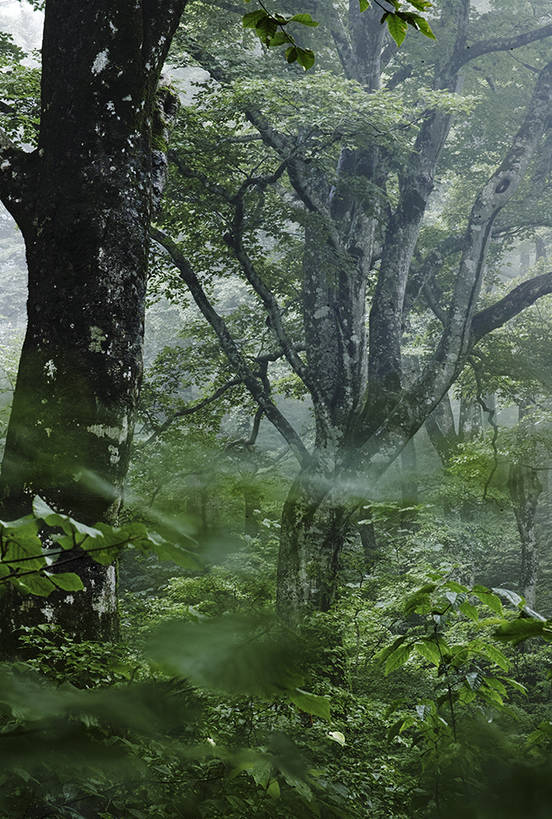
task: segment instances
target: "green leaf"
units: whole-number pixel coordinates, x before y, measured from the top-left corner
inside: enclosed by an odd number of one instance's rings
[[[406,35],[408,26],[405,20],[393,13],[389,13],[386,18],[386,20],[389,32],[394,40],[398,47],[400,47],[404,40]]]
[[[426,18],[421,17],[417,17],[417,26],[420,32],[427,37],[435,40],[436,38]]]
[[[309,714],[314,715],[329,721],[331,717],[330,712],[329,703],[326,697],[315,695],[300,688],[296,688],[288,693],[289,699],[301,710]]]
[[[182,568],[198,570],[197,569],[201,568],[196,556],[190,551],[179,545],[165,540],[156,533],[151,532],[147,534],[146,542],[161,561],[169,561]]]
[[[295,46],[290,46],[286,51],[285,53],[286,59],[288,63],[292,63],[297,60],[297,47]]]
[[[527,639],[537,637],[542,637],[548,640],[552,640],[552,630],[550,621],[542,621],[523,617],[512,621],[503,623],[495,631],[493,636],[497,639],[504,642],[509,642],[515,645]]]
[[[404,610],[406,615],[414,613],[425,614],[430,612],[432,607],[430,595],[422,589],[420,589],[405,599]]]
[[[289,43],[289,39],[290,39],[286,33],[282,31],[277,31],[275,35],[272,37],[268,43],[268,47],[275,47],[280,46],[286,43]]]
[[[498,614],[502,615],[502,604],[498,596],[494,594],[487,588],[483,586],[477,585],[472,588],[471,592],[482,602],[490,608],[490,609]]]
[[[509,663],[507,659],[499,649],[492,645],[487,643],[478,643],[477,646],[479,653],[497,665],[505,671],[508,671],[509,667]]]
[[[419,11],[424,11],[432,7],[432,3],[428,0],[409,0],[407,1]]]
[[[313,20],[310,14],[306,13],[301,13],[295,15],[289,19],[289,22],[297,22],[306,26],[312,27],[316,27],[320,24],[317,21]]]
[[[297,61],[305,70],[309,70],[313,66],[315,62],[315,56],[313,51],[309,49],[303,49],[299,47],[296,47],[297,53]]]
[[[507,695],[507,690],[505,685],[499,680],[495,678],[491,677],[486,677],[484,681],[485,685],[497,692],[503,697]]]
[[[255,27],[255,30],[259,38],[267,45],[276,33],[278,28],[278,25],[274,18],[267,16],[260,20]]]
[[[281,629],[278,621],[268,615],[247,616],[243,615],[229,615],[192,622],[177,621],[165,623],[154,631],[146,647],[148,656],[171,674],[188,678],[193,684],[214,690],[251,695],[271,696],[295,690],[302,681],[298,671],[302,649],[296,638]]]
[[[47,573],[47,575],[52,582],[60,589],[67,591],[81,591],[84,587],[81,578],[76,573],[68,572],[55,574],[51,573]]]
[[[361,13],[365,11],[370,7],[370,3],[369,0],[359,0],[360,11]]]
[[[267,789],[267,793],[271,798],[276,799],[280,799],[280,787],[277,779],[272,779],[269,784]]]
[[[395,651],[398,646],[402,645],[407,638],[406,634],[401,636],[397,637],[391,645],[385,647],[376,654],[375,659],[376,663],[383,663],[391,653]]]
[[[144,550],[149,550],[151,546],[147,545],[148,536],[145,527],[141,524],[130,524],[120,528],[116,528],[99,522],[96,526],[101,536],[97,539],[86,541],[81,548],[87,551],[92,559],[102,565],[108,565],[116,559],[122,549],[131,542]]]
[[[259,22],[264,18],[268,17],[267,13],[263,9],[258,9],[244,15],[242,18],[242,24],[244,28],[256,28]]]
[[[449,580],[444,583],[444,588],[450,589],[452,591],[459,593],[469,593],[469,588],[452,580]]]
[[[422,657],[438,667],[439,667],[442,661],[438,646],[436,645],[434,641],[430,639],[427,639],[423,641],[415,643],[415,648]]]
[[[48,597],[54,589],[55,587],[48,577],[44,576],[37,572],[21,578],[14,577],[13,584],[14,586],[24,593],[30,593],[37,596],[44,597]]]
[[[467,601],[465,601],[459,605],[459,611],[470,619],[474,621],[479,620],[479,615],[476,607]]]
[[[515,679],[503,676],[502,675],[501,679],[508,683],[515,690],[527,696],[528,692],[526,687]]]
[[[384,664],[384,672],[386,676],[392,671],[401,667],[406,663],[410,656],[412,648],[412,645],[402,645],[391,653],[387,658]]]

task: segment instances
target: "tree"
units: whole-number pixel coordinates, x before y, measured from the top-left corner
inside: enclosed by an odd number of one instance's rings
[[[237,90],[243,116],[229,143],[260,139],[265,155],[250,147],[233,177],[214,178],[194,152],[183,147],[175,158],[180,176],[196,182],[209,197],[210,222],[219,223],[220,235],[209,240],[223,252],[223,265],[240,270],[265,311],[275,346],[312,400],[315,423],[315,444],[309,449],[279,409],[255,363],[240,348],[197,272],[204,262],[187,240],[172,240],[166,231],[154,230],[154,238],[164,247],[204,316],[214,329],[233,369],[294,452],[301,467],[283,509],[278,584],[278,607],[284,616],[293,618],[309,607],[327,609],[334,599],[340,550],[358,504],[436,407],[463,368],[476,343],[552,289],[552,273],[525,281],[501,299],[477,311],[494,223],[517,192],[545,137],[552,106],[552,65],[541,59],[533,90],[519,125],[472,195],[471,211],[454,241],[455,267],[446,307],[435,306],[443,325],[432,337],[433,350],[414,379],[409,379],[402,352],[404,332],[416,301],[434,284],[435,256],[415,259],[427,207],[453,118],[456,91],[467,65],[489,54],[507,52],[551,36],[551,25],[497,38],[492,33],[492,14],[486,20],[491,37],[477,37],[485,27],[469,18],[469,3],[445,4],[436,29],[441,46],[431,60],[429,100],[402,156],[395,156],[385,138],[332,125],[331,111],[316,112],[316,87],[291,74],[274,83],[277,102],[266,98],[259,84]],[[415,71],[416,55],[391,63],[396,51],[387,41],[374,9],[361,16],[353,4],[344,19],[333,5],[323,10],[336,49],[328,62],[335,75],[337,61],[351,89],[375,112],[382,85],[394,90]],[[299,300],[292,301],[259,248],[259,230],[270,233],[274,199],[267,208],[269,219],[258,217],[275,184],[281,186],[286,174],[289,185],[284,194],[293,220],[304,236]],[[222,87],[222,107],[238,75],[233,61],[217,62],[206,46],[186,36],[184,46]],[[282,115],[281,99],[307,107],[314,97],[311,110],[290,130]],[[303,325],[297,336],[295,322],[285,319],[281,296],[299,309]],[[339,106],[340,79],[332,79],[333,105]]]
[[[124,0],[114,5],[103,0],[79,4],[67,0],[46,0],[43,38],[40,127],[36,149],[28,153],[3,140],[0,170],[0,196],[24,235],[29,275],[28,325],[19,367],[2,468],[2,485],[5,514],[14,517],[28,510],[33,494],[38,493],[84,522],[115,518],[127,469],[142,368],[142,345],[149,225],[164,185],[167,122],[174,113],[175,97],[158,83],[162,67],[185,4],[184,0]],[[114,570],[84,560],[78,569],[88,590],[74,597],[74,604],[90,614],[83,633],[111,635],[114,628]]]

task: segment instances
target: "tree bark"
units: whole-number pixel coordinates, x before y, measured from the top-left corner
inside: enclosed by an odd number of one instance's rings
[[[42,53],[42,107],[38,150],[26,155],[4,155],[0,193],[21,229],[25,242],[29,276],[28,324],[20,362],[1,473],[4,514],[13,517],[28,511],[33,494],[40,494],[56,507],[87,523],[116,519],[128,464],[142,370],[142,353],[149,224],[164,183],[166,122],[176,101],[172,95],[157,91],[161,69],[185,2],[120,0],[115,6],[106,0],[77,3],[67,0],[47,0]],[[72,568],[86,578],[86,593],[52,596],[46,607],[55,619],[65,605],[75,613],[65,617],[79,636],[111,637],[116,631],[115,571],[81,558]]]
[[[536,607],[536,589],[538,577],[538,544],[536,532],[536,517],[538,502],[543,488],[535,469],[523,464],[513,464],[510,469],[508,486],[520,537],[521,547],[520,589],[529,607],[533,609]]]
[[[284,505],[281,521],[280,545],[277,580],[277,611],[283,619],[293,622],[311,610],[327,611],[335,600],[340,553],[355,510],[358,505],[348,500],[340,482],[334,474],[333,479],[321,469],[311,468],[301,472],[292,486]]]

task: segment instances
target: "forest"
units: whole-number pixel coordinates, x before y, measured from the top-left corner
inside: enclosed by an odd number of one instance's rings
[[[0,817],[28,819],[310,819],[550,819],[552,799],[552,8],[546,0],[265,0],[0,0]]]

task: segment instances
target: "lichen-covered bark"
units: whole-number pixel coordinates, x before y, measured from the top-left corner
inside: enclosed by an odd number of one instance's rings
[[[162,128],[156,94],[161,68],[185,2],[88,1],[47,0],[43,44],[42,108],[38,150],[24,159],[24,172],[7,156],[2,169],[11,184],[4,199],[21,228],[25,242],[29,275],[28,324],[19,368],[2,469],[3,513],[12,517],[26,511],[32,494],[39,493],[57,507],[84,521],[115,520],[128,463],[142,369],[142,347],[149,223],[162,184],[163,162],[157,145],[152,143],[152,125]],[[87,559],[74,568],[87,575],[87,589],[67,604],[75,633],[104,635],[113,628],[103,625],[115,612],[115,577],[113,568],[87,567]],[[51,599],[43,610],[62,620],[62,599]],[[21,196],[12,195],[21,175]]]
[[[312,468],[301,472],[293,484],[284,505],[281,521],[280,546],[277,581],[277,611],[283,619],[293,622],[310,610],[327,611],[335,600],[339,562],[342,545],[356,507],[347,497],[335,476],[331,477],[321,469]]]

